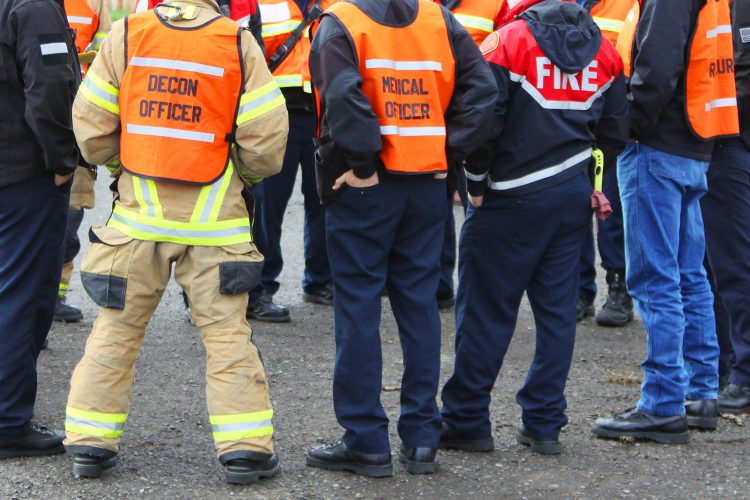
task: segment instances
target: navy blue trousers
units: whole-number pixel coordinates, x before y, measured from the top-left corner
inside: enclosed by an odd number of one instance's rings
[[[280,286],[278,279],[283,267],[283,261],[281,249],[281,237],[283,220],[294,186],[298,170],[302,166],[302,191],[304,198],[305,219],[304,224],[304,245],[305,267],[303,282],[303,287],[312,284],[327,284],[331,279],[325,239],[325,212],[320,202],[316,187],[313,138],[316,127],[315,113],[297,110],[289,110],[290,127],[286,151],[281,172],[266,179],[252,190],[256,205],[255,214],[254,241],[256,245],[265,258],[259,287],[256,291],[264,290],[272,294],[276,293]]]
[[[454,281],[453,277],[456,263],[456,237],[454,209],[454,194],[458,192],[465,211],[468,204],[468,198],[465,174],[460,170],[455,173],[455,180],[448,183],[447,201],[449,210],[446,222],[444,240],[440,258],[441,262],[441,270],[438,291],[438,297],[443,298],[453,296],[454,292]]]
[[[0,188],[0,443],[24,433],[32,417],[37,389],[37,359],[51,325],[61,274],[70,186],[72,182],[57,188],[51,178],[40,178]]]
[[[728,375],[731,383],[750,387],[750,309],[747,304],[750,291],[750,151],[741,140],[736,139],[717,144],[708,173],[708,193],[702,200],[708,258],[713,276],[717,330],[721,348],[720,375]]]
[[[480,439],[492,436],[489,414],[490,395],[515,329],[520,304],[525,291],[528,296],[536,323],[536,350],[527,378],[516,399],[523,409],[522,418],[526,427],[537,437],[554,439],[567,422],[564,390],[572,358],[576,327],[576,305],[578,290],[578,263],[581,251],[581,240],[587,231],[591,213],[590,206],[591,185],[587,177],[583,173],[567,181],[534,193],[511,197],[488,193],[483,206],[478,209],[469,208],[459,244],[459,283],[456,308],[456,356],[454,372],[444,387],[442,394],[444,421],[457,432],[467,437]]]
[[[408,447],[437,447],[440,429],[440,417],[436,402],[439,379],[441,329],[436,297],[440,265],[439,259],[447,212],[445,202],[446,182],[427,176],[398,176],[381,173],[379,185],[362,189],[346,187],[337,199],[326,208],[327,241],[333,276],[336,353],[333,378],[333,401],[337,420],[345,430],[344,440],[349,447],[357,451],[371,453],[390,452],[387,417],[380,401],[382,382],[382,356],[380,331],[382,290],[386,287],[399,332],[403,354],[404,370],[401,386],[401,413],[397,428],[402,441]]]
[[[605,152],[605,166],[603,184],[603,191],[611,204],[613,212],[606,221],[597,220],[598,225],[597,240],[599,251],[602,261],[602,266],[605,270],[619,272],[624,274],[625,266],[624,243],[624,229],[620,196],[616,168],[616,155]],[[593,299],[597,294],[595,259],[594,233],[592,224],[584,239],[580,262],[580,296]]]

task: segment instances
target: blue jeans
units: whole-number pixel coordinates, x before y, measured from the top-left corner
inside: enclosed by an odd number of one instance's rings
[[[705,239],[700,200],[707,192],[706,172],[709,163],[669,154],[639,143],[630,143],[620,157],[618,173],[625,224],[627,287],[643,320],[647,336],[647,356],[643,363],[644,379],[638,408],[646,413],[662,416],[685,414],[684,400],[716,399],[718,390],[718,348],[712,295],[703,265],[705,250]]]

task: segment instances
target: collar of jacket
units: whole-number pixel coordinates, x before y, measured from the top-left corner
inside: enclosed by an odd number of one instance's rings
[[[501,18],[501,24],[507,23],[517,18],[518,16],[531,7],[546,0],[522,0],[512,8],[507,10],[507,3],[503,3],[503,8],[504,12]],[[566,2],[575,2],[575,0],[559,0]]]
[[[217,13],[221,13],[219,6],[216,0],[181,0],[177,1],[163,0],[159,3],[179,6],[186,5],[196,5],[194,6],[210,9]]]

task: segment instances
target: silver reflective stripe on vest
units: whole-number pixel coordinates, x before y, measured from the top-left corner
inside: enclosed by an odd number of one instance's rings
[[[115,422],[104,422],[89,420],[81,419],[68,415],[67,415],[65,420],[66,424],[79,425],[107,430],[112,431],[123,431],[125,423],[123,422],[119,423]]]
[[[222,238],[246,235],[249,231],[249,225],[224,229],[198,230],[178,229],[168,228],[142,223],[122,216],[114,211],[111,216],[111,220],[131,228],[135,230],[151,234],[183,239],[193,239]]]
[[[568,159],[561,163],[538,171],[519,178],[507,181],[500,181],[494,182],[488,179],[488,186],[494,190],[508,190],[524,186],[552,177],[580,164],[590,158],[593,150],[590,148]]]
[[[707,31],[706,38],[711,39],[715,38],[721,34],[732,34],[732,29],[731,25],[720,25],[715,28]]]
[[[127,124],[126,129],[128,133],[142,135],[162,137],[195,141],[202,142],[213,143],[215,135],[210,133],[197,132],[163,127],[148,126],[131,124]]]
[[[442,65],[440,62],[432,61],[398,61],[383,59],[368,59],[366,62],[366,68],[371,69],[387,69],[402,70],[406,71],[411,70],[419,70],[442,71]]]
[[[273,426],[272,425],[272,420],[270,419],[258,421],[224,424],[212,424],[212,432],[237,432],[257,430]]]
[[[143,199],[146,205],[146,212],[148,216],[155,217],[156,213],[154,203],[151,197],[147,180],[143,178],[139,177],[132,177],[139,182]]]
[[[89,17],[75,16],[67,16],[67,19],[69,23],[74,24],[72,23],[90,25],[93,23],[93,18]]]
[[[155,68],[172,69],[188,71],[214,76],[223,77],[225,68],[186,61],[156,58],[138,57],[136,56],[131,58],[128,64],[132,66],[149,67]]]
[[[708,112],[715,108],[732,107],[737,106],[737,98],[720,98],[722,99],[717,99],[710,102],[706,103],[706,111]]]
[[[380,126],[381,135],[396,135],[404,137],[425,136],[446,136],[446,131],[445,127],[409,127],[387,126]]]

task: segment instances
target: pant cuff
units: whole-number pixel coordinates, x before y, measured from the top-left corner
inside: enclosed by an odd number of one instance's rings
[[[637,406],[638,410],[651,415],[662,417],[677,416],[685,414],[685,409],[684,404],[679,406],[671,405],[661,405],[657,407],[651,407],[643,403],[639,402]]]

